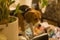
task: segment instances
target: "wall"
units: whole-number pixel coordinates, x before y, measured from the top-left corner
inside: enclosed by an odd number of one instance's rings
[[[20,3],[20,5],[28,5],[31,9],[32,5],[32,0],[15,0],[15,3],[11,4],[13,5],[10,5],[9,9],[11,10],[15,10],[18,3]]]
[[[31,9],[32,4],[32,0],[15,0],[16,2],[14,3],[18,4],[16,3],[20,3],[20,5],[28,5]]]

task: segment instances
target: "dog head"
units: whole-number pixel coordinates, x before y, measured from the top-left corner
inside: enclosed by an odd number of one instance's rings
[[[38,22],[39,20],[40,22],[41,17],[41,13],[39,11],[32,9],[30,10],[24,14],[25,19],[27,23],[33,23],[34,24]]]

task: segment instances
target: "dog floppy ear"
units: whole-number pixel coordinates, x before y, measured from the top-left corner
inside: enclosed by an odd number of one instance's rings
[[[33,14],[34,16],[33,12],[29,12],[25,13],[24,17],[25,15],[25,20],[29,23],[33,21]]]

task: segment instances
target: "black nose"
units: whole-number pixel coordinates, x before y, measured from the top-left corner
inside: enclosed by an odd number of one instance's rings
[[[38,24],[38,26],[41,26],[41,24]]]

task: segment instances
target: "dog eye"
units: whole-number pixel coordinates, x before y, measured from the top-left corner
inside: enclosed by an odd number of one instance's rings
[[[36,18],[33,20],[41,20],[41,18]]]
[[[38,20],[38,18],[33,19],[36,20]]]

